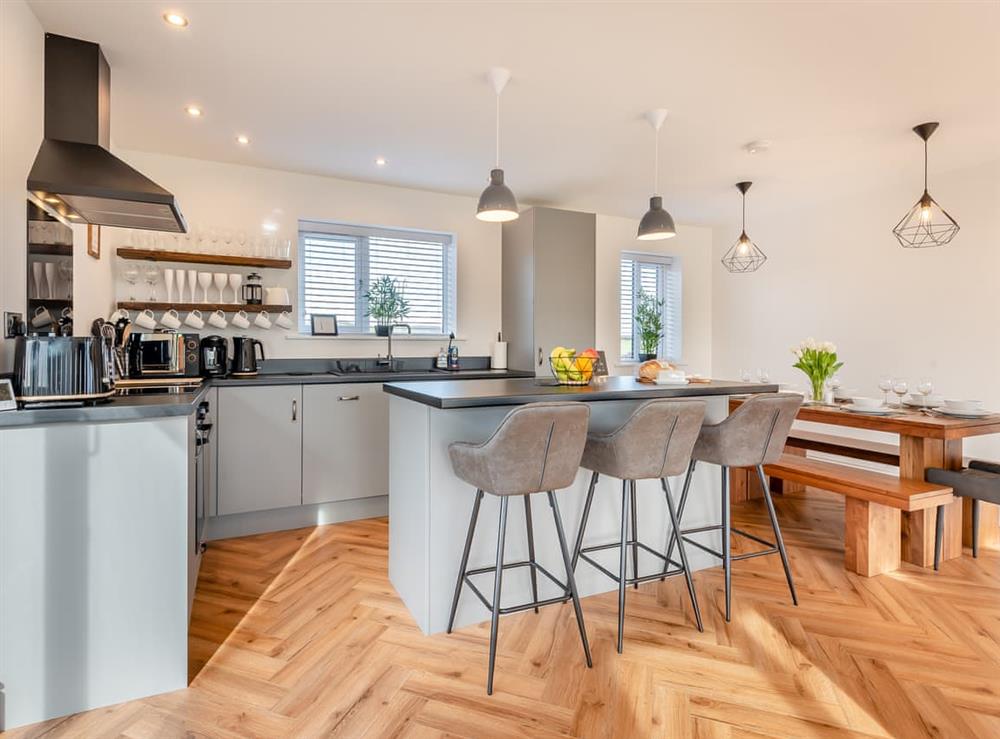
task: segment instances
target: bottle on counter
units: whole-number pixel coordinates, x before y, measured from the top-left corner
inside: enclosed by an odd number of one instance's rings
[[[452,370],[457,370],[460,368],[459,363],[459,356],[458,347],[454,343],[454,333],[449,334],[449,344],[447,350],[447,369]]]
[[[439,350],[436,361],[436,367],[440,369],[447,369],[448,365],[448,354],[444,347],[440,347]]]

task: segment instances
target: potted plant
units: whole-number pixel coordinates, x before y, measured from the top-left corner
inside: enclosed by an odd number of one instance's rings
[[[663,336],[663,309],[664,303],[663,299],[658,300],[644,291],[639,291],[635,320],[638,332],[640,351],[638,358],[640,362],[655,359]]]
[[[397,322],[408,315],[410,308],[409,303],[403,295],[403,288],[396,279],[386,275],[379,278],[370,284],[369,289],[364,293],[367,303],[367,315],[375,320],[375,333],[379,336],[388,336],[392,324]]]
[[[825,389],[827,381],[843,366],[843,362],[838,361],[836,346],[831,342],[818,342],[810,337],[791,350],[798,360],[793,366],[808,376],[811,385],[812,401],[816,403],[823,403],[825,399]]]

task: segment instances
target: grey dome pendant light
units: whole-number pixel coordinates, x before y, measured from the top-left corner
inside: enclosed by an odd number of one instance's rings
[[[479,199],[476,217],[480,220],[491,222],[505,222],[517,219],[519,215],[517,201],[512,191],[504,184],[504,172],[500,165],[500,96],[511,75],[508,69],[501,67],[492,67],[488,73],[488,78],[496,94],[496,166],[490,172],[490,183],[484,190]]]
[[[939,122],[927,122],[914,126],[913,131],[924,141],[924,191],[919,200],[895,226],[892,231],[903,248],[922,248],[947,245],[959,231],[959,225],[929,194],[927,187],[927,141],[939,126]]]
[[[650,200],[650,205],[649,209],[642,218],[639,225],[636,238],[640,240],[659,240],[671,238],[677,234],[674,222],[671,216],[662,206],[662,197],[658,194],[658,147],[659,131],[668,114],[668,110],[660,108],[647,112],[646,117],[654,131],[655,140],[654,149],[654,193]]]
[[[746,273],[755,271],[761,267],[768,258],[747,235],[745,226],[746,220],[746,194],[753,182],[745,181],[736,183],[736,187],[742,195],[742,222],[741,233],[738,239],[722,258],[722,263],[730,273]]]

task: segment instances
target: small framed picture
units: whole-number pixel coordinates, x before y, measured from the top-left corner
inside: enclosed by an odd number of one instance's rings
[[[0,378],[0,412],[4,411],[17,410],[17,403],[11,379],[5,378]]]
[[[599,356],[597,361],[593,364],[593,374],[597,377],[608,377],[609,372],[605,350],[599,350],[598,352]]]
[[[336,314],[311,314],[311,333],[315,336],[336,336],[339,334]]]
[[[100,225],[87,224],[87,254],[95,259],[99,260],[101,255],[100,232]]]

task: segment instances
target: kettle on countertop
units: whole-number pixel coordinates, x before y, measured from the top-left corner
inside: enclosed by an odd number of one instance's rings
[[[258,362],[257,349],[259,349],[259,359],[263,361],[265,356],[262,342],[257,339],[246,336],[233,336],[233,352],[231,372],[232,376],[241,377],[256,376],[258,372]]]

